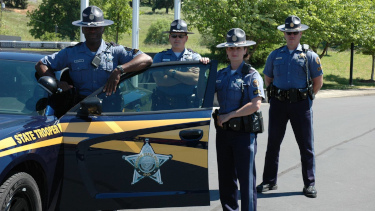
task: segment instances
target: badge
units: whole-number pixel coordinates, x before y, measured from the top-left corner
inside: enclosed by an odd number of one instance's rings
[[[290,23],[290,27],[294,27],[294,23]]]
[[[236,79],[236,82],[235,82],[240,88],[241,86],[242,85],[244,81],[240,78],[241,79]]]
[[[172,159],[173,155],[167,155],[155,154],[153,149],[149,143],[149,139],[145,138],[145,143],[142,148],[140,153],[135,155],[125,156],[125,155],[121,157],[128,162],[134,167],[133,180],[131,184],[133,185],[138,182],[143,178],[148,177],[160,184],[164,184],[161,179],[160,167],[167,161]]]
[[[233,42],[237,41],[237,36],[235,35],[232,36],[232,41],[235,41]]]
[[[181,29],[181,25],[179,24],[177,24],[177,29]]]
[[[90,20],[93,20],[94,18],[94,14],[90,14],[89,17]]]
[[[306,54],[305,53],[301,53],[299,56],[299,58],[305,58],[306,56]]]

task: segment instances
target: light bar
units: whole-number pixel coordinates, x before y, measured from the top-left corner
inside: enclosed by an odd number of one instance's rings
[[[33,41],[1,41],[0,39],[0,48],[25,48],[44,49],[63,49],[67,47],[76,45],[79,42],[53,42]]]

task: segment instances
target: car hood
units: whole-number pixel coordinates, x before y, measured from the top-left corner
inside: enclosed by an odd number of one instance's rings
[[[31,127],[38,122],[44,121],[45,117],[41,116],[36,117],[36,116],[13,115],[0,115],[0,140],[6,138],[15,134],[19,132],[27,129]]]

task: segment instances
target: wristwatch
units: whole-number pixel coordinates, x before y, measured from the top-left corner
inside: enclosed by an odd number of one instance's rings
[[[123,65],[119,65],[118,64],[117,69],[119,69],[121,73],[122,74],[125,72],[122,66]]]

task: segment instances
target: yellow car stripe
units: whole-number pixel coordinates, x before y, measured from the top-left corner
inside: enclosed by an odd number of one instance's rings
[[[15,146],[16,144],[16,143],[12,137],[10,137],[0,140],[0,150],[1,150],[5,148],[12,147],[10,146]]]
[[[146,128],[163,126],[180,124],[184,123],[188,123],[205,121],[209,121],[209,118],[197,118],[195,119],[182,119],[160,120],[144,120],[134,121],[100,122],[92,122],[86,123],[88,122],[66,123],[61,123],[62,131],[72,133],[81,133],[102,134],[109,134],[114,132],[119,132],[137,130]]]
[[[43,147],[50,146],[63,143],[62,142],[62,137],[58,137],[56,138],[48,139],[48,140],[26,145],[8,150],[1,152],[0,153],[0,157],[6,156],[12,154],[24,151],[31,150]]]
[[[156,154],[162,154],[167,155],[172,154],[173,156],[172,160],[178,161],[198,166],[206,168],[208,167],[208,156],[207,149],[195,148],[185,147],[183,146],[167,145],[156,143],[152,143],[152,147]],[[126,145],[121,144],[117,141],[108,141],[108,142],[96,144],[91,147],[109,150],[115,150],[125,152],[132,152],[137,154],[141,150],[135,151],[130,148],[126,147]],[[143,142],[130,142],[142,149]],[[124,142],[129,146],[128,140]]]

